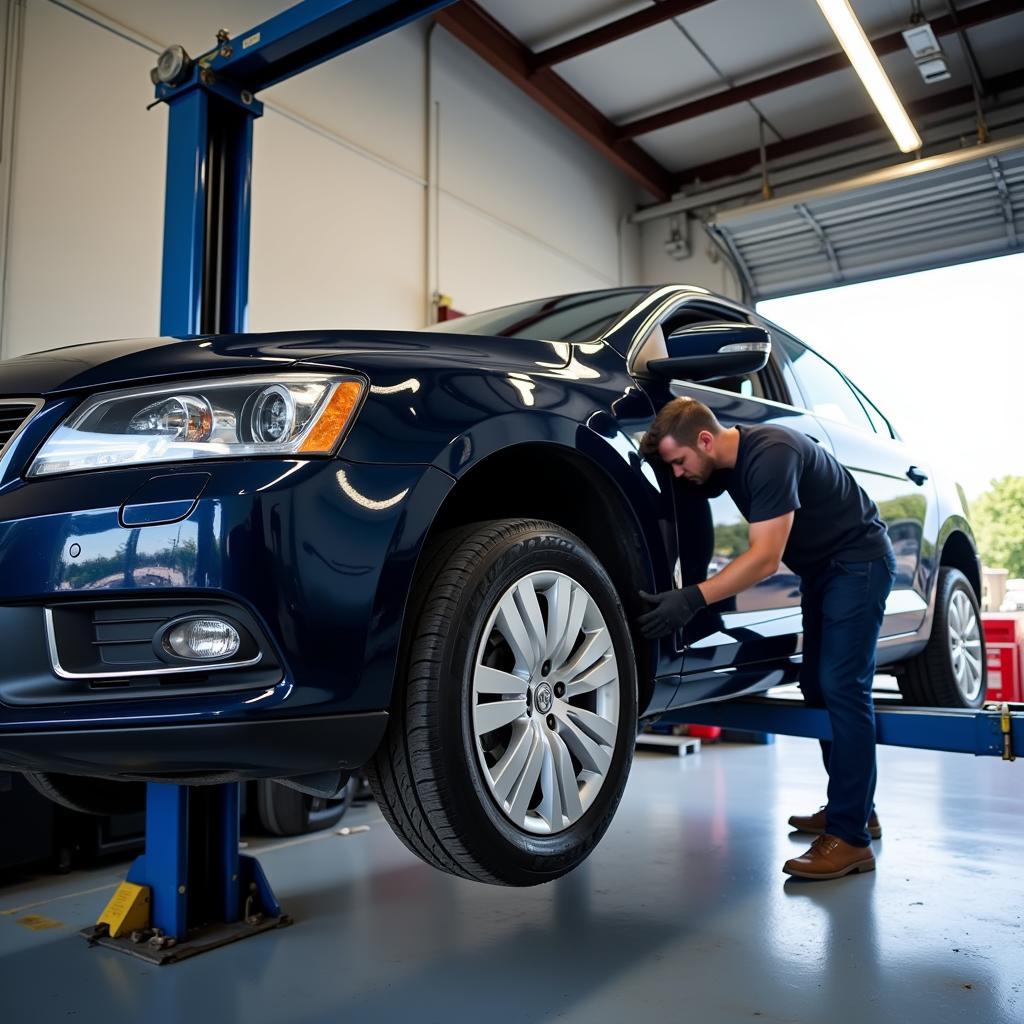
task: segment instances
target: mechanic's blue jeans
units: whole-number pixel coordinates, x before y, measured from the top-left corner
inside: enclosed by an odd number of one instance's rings
[[[832,561],[824,571],[801,581],[804,644],[800,684],[807,705],[827,708],[833,736],[832,742],[822,741],[823,756],[829,777],[826,819],[826,832],[856,846],[868,846],[871,840],[865,826],[873,804],[876,779],[875,732],[872,687],[875,670],[876,649],[886,601],[895,577],[895,559],[891,551],[869,562]]]

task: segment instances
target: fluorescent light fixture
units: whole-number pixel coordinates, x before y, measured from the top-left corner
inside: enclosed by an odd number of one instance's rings
[[[921,149],[922,141],[905,111],[848,0],[817,0],[819,7],[849,58],[855,70],[902,152],[906,153]]]

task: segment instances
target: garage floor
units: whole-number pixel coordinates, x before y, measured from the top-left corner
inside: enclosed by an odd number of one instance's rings
[[[329,834],[255,845],[280,900],[298,923],[174,966],[159,968],[108,951],[88,948],[73,932],[96,918],[123,867],[28,881],[0,888],[0,1017],[10,1024],[144,1019],[150,1024],[202,1022],[474,1021],[496,1022],[669,1020],[822,1022],[945,1021],[1019,1024],[1024,1014],[1024,765],[950,754],[881,748],[879,810],[885,832],[876,873],[825,883],[788,882],[779,867],[807,842],[788,833],[786,817],[818,807],[824,782],[815,742],[781,737],[770,746],[706,745],[698,755],[639,754],[621,810],[601,846],[581,870],[555,884],[531,890],[499,889],[456,880],[424,867],[395,840],[374,806],[349,812],[344,825],[370,824],[370,832],[345,837]],[[55,922],[43,931],[28,928],[30,915]]]

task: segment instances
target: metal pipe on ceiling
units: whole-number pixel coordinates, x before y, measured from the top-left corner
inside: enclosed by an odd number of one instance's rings
[[[731,218],[746,216],[755,208],[759,212],[791,206],[795,202],[808,202],[830,196],[840,196],[853,190],[910,178],[940,170],[955,167],[1024,148],[1024,136],[1017,136],[1007,140],[897,164],[845,182],[836,183],[782,198],[769,200],[733,211],[726,211],[718,216],[717,223],[726,223]]]

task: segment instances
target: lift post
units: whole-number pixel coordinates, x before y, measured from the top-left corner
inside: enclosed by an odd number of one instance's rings
[[[256,93],[449,4],[453,0],[305,0],[235,37],[219,32],[215,46],[192,61],[179,46],[165,50],[152,74],[158,99],[170,107],[167,163],[160,331],[169,336],[240,332],[246,328],[250,221],[253,121],[263,113]]]
[[[179,45],[166,49],[151,73],[157,101],[168,103],[169,117],[160,328],[165,336],[244,332],[247,320],[253,123],[264,111],[255,93],[449,4],[454,0],[306,0],[235,37],[220,30],[214,47],[193,61]],[[152,783],[147,786],[145,854],[138,858],[96,925],[81,932],[92,943],[113,947],[156,963],[172,962],[292,921],[282,913],[256,858],[239,855],[240,783],[199,786]]]
[[[97,924],[81,932],[91,943],[115,948],[157,964],[170,963],[254,934],[293,923],[283,914],[256,858],[239,853],[239,783],[199,786],[152,783],[147,786],[145,853],[137,858]],[[140,895],[146,907],[145,916],[129,924],[126,911]]]

